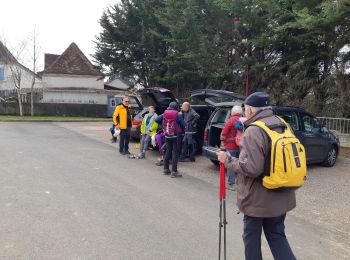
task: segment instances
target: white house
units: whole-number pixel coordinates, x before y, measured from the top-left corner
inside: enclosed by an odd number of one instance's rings
[[[40,76],[36,74],[26,67],[18,62],[17,60],[11,53],[4,44],[0,40],[0,96],[7,97],[12,96],[15,89],[15,80],[18,82],[20,80],[21,93],[25,94],[28,93],[31,87],[34,76],[35,80],[34,88],[37,90],[42,88],[42,84]]]
[[[45,67],[43,72],[41,72],[43,85],[43,103],[64,103],[87,104],[107,104],[108,96],[114,95],[115,91],[104,89],[104,74],[97,70],[74,42],[60,55],[52,54],[45,54]]]
[[[0,97],[6,97],[13,96],[14,86],[14,76],[12,72],[19,71],[21,75],[21,86],[22,100],[25,100],[26,94],[28,93],[34,76],[36,80],[34,87],[36,92],[41,93],[35,98],[35,102],[59,104],[93,104],[108,105],[115,95],[122,95],[129,86],[125,81],[116,79],[110,88],[104,85],[104,75],[97,69],[94,66],[82,52],[74,42],[61,55],[51,54],[45,54],[44,70],[36,74],[18,62],[6,47],[0,41]]]

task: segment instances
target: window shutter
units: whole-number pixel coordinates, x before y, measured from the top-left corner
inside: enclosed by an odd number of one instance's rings
[[[4,74],[4,67],[0,67],[0,80],[4,80],[5,79]]]

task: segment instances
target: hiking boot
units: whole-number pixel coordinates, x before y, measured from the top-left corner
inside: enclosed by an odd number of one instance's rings
[[[141,153],[137,155],[136,158],[137,159],[145,159],[145,154],[143,153]]]
[[[159,166],[163,166],[164,164],[163,160],[160,160],[156,162],[155,165]]]
[[[171,178],[183,177],[182,176],[182,174],[177,171],[173,171],[172,173],[171,171]]]
[[[235,189],[234,184],[232,184],[228,183],[227,185],[227,189],[234,191],[235,191]]]
[[[232,183],[228,183],[227,185],[227,189],[234,191],[238,190],[237,189],[237,184],[233,183],[232,185]]]
[[[163,175],[169,175],[171,173],[169,169],[164,169],[163,171]]]

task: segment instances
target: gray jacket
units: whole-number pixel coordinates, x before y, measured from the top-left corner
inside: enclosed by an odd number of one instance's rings
[[[200,117],[199,115],[194,109],[190,108],[187,112],[182,112],[186,126],[185,133],[196,133],[197,131],[197,124]]]
[[[278,118],[274,116],[272,110],[262,110],[256,114],[250,119],[245,122],[245,127],[248,127],[244,133],[243,137],[240,144],[240,154],[239,158],[228,157],[226,161],[225,166],[231,168],[236,174],[237,178],[237,205],[240,211],[246,215],[253,217],[276,217],[282,215],[296,207],[295,190],[272,191],[262,186],[262,174],[269,170],[270,153],[271,147],[271,142],[267,134],[260,128],[256,126],[249,126],[252,122],[259,120],[263,121],[268,125],[277,124],[280,122]]]

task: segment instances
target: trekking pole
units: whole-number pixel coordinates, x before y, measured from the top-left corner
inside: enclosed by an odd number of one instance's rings
[[[220,204],[219,219],[219,255],[218,259],[220,260],[221,258],[221,230],[223,225],[222,224],[222,199],[220,195]]]
[[[219,226],[219,260],[221,259],[221,232],[222,226],[224,229],[224,256],[224,260],[226,260],[226,223],[227,225],[226,216],[226,182],[225,169],[225,165],[222,163],[220,163],[220,208],[219,219],[220,217]]]

